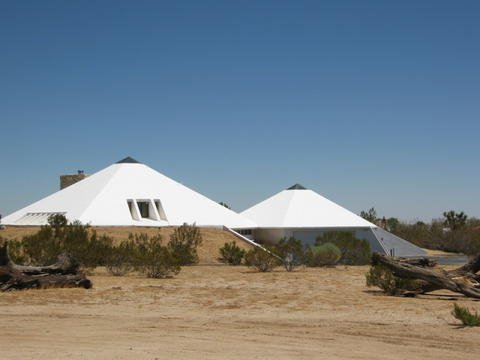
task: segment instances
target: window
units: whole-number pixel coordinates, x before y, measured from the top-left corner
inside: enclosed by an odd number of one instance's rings
[[[150,202],[146,201],[138,201],[137,199],[137,203],[141,218],[150,218],[150,213],[149,209],[150,205]]]
[[[143,219],[148,219],[156,221],[168,221],[160,200],[158,199],[127,199],[127,203],[132,219],[139,221]]]

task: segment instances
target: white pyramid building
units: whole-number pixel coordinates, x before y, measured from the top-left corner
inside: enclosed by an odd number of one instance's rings
[[[341,230],[354,232],[357,238],[368,240],[372,251],[380,252],[385,254],[399,256],[422,256],[426,255],[424,250],[382,229],[313,191],[298,184],[282,191],[244,211],[240,213],[257,224],[258,228],[254,230],[254,237],[256,241],[265,242],[274,242],[283,237],[293,237],[307,244],[314,244],[316,237],[328,231]]]
[[[41,225],[46,224],[49,216],[56,213],[64,214],[69,221],[77,220],[84,224],[89,224],[95,226],[177,226],[187,223],[194,223],[199,226],[224,226],[234,229],[250,229],[256,227],[253,222],[143,164],[139,163],[131,158],[126,158],[72,185],[11,214],[2,219],[2,225]]]

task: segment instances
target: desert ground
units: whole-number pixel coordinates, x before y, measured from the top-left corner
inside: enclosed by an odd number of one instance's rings
[[[270,273],[259,273],[244,266],[234,267],[219,265],[217,261],[218,248],[228,241],[234,240],[245,249],[250,246],[221,229],[202,229],[204,241],[199,250],[201,265],[184,267],[178,276],[168,279],[148,279],[138,274],[115,278],[99,267],[88,276],[93,282],[93,289],[58,289],[34,290],[0,293],[0,359],[271,359],[475,359],[480,348],[480,331],[476,328],[462,328],[450,313],[455,302],[480,312],[480,302],[445,291],[413,298],[384,296],[378,289],[365,287],[365,275],[369,266],[325,268],[302,268],[290,273],[280,268]],[[129,232],[139,232],[139,228],[94,228],[99,234],[106,233],[118,240],[128,237]],[[12,239],[36,232],[39,228],[22,228],[6,227],[0,234],[3,238]],[[141,232],[156,235],[158,228],[141,228]],[[172,229],[162,229],[162,233],[167,239]]]
[[[0,293],[1,345],[1,359],[305,359],[475,359],[480,348],[480,331],[476,328],[461,328],[450,313],[454,302],[480,311],[480,303],[445,291],[417,298],[390,297],[365,286],[364,275],[368,267],[307,268],[288,273],[281,268],[271,273],[259,273],[245,267],[232,267],[216,265],[186,266],[177,277],[169,279],[148,279],[135,274],[124,277],[112,277],[99,268],[90,276],[94,285],[93,289],[49,289]]]

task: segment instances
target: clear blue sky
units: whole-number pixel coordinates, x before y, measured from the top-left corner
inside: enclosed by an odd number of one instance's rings
[[[1,134],[0,213],[7,214],[58,189],[58,175],[82,169],[91,174],[129,155],[218,201],[225,201],[240,211],[298,181],[355,212],[375,206],[380,214],[408,220],[439,218],[444,210],[455,209],[480,218],[480,1],[192,1],[0,1],[0,128]]]

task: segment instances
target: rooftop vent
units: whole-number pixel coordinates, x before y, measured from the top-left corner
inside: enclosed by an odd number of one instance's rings
[[[286,189],[289,190],[304,190],[308,189],[306,188],[300,184],[296,183],[296,184]]]
[[[128,163],[141,163],[131,157],[127,157],[117,162],[117,164]]]

